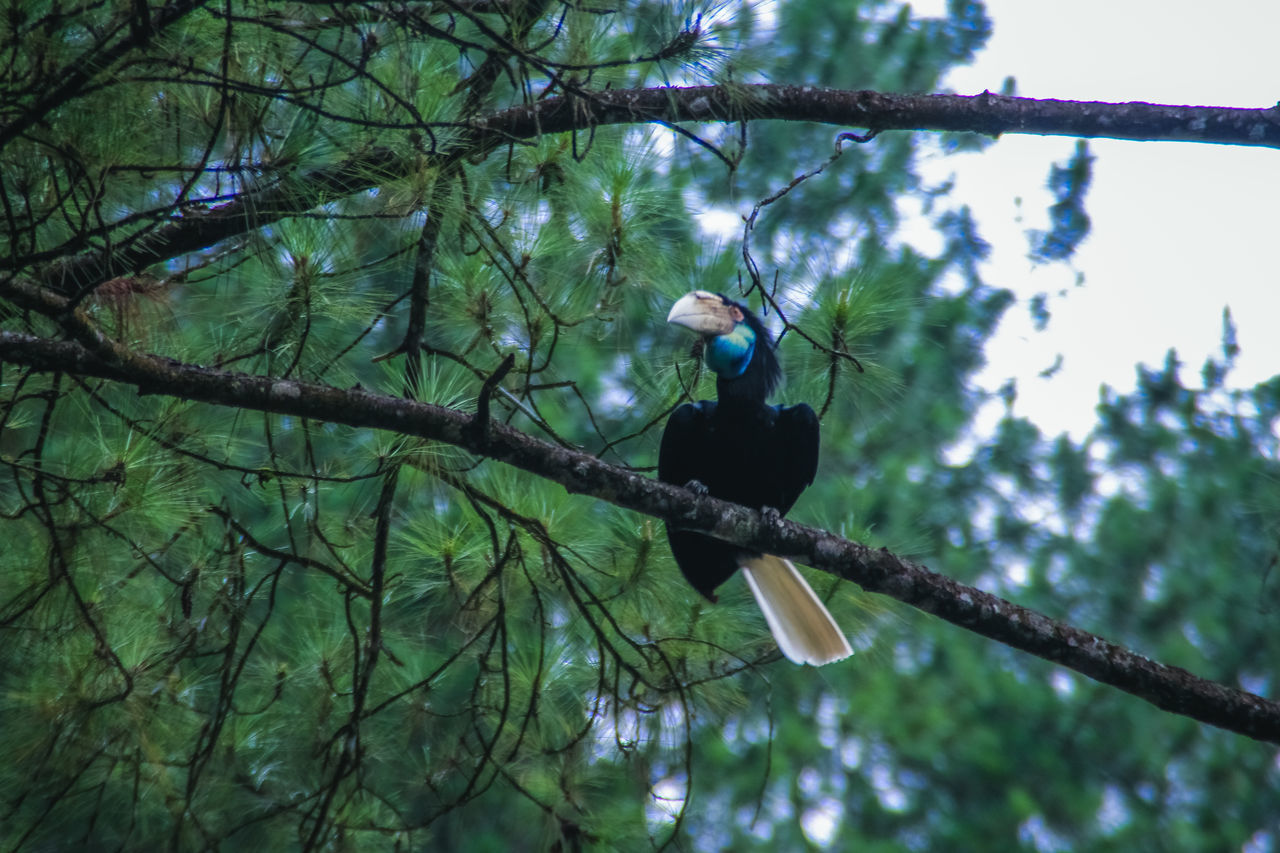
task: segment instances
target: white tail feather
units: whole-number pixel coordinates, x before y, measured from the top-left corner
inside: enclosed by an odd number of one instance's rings
[[[742,558],[742,571],[780,649],[787,658],[798,664],[821,665],[843,659],[853,654],[853,650],[832,617],[805,580],[789,560],[766,554],[756,557]]]

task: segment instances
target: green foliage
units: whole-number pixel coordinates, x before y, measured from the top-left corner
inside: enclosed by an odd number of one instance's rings
[[[0,367],[0,840],[5,849],[733,849],[1219,849],[1278,839],[1276,750],[1205,727],[814,574],[860,654],[819,671],[782,663],[743,584],[730,581],[713,607],[682,584],[658,523],[441,444],[259,412],[161,398],[107,382]],[[612,8],[531,1],[511,4],[224,4],[165,19],[158,4],[10,4],[5,8],[0,193],[7,272],[58,288],[63,264],[162,238],[171,222],[216,221],[229,204],[262,203],[260,226],[77,293],[84,320],[133,350],[218,368],[367,388],[473,412],[482,384],[510,354],[515,366],[490,397],[493,416],[532,434],[647,472],[671,407],[713,389],[684,338],[660,322],[673,298],[695,286],[745,295],[739,234],[715,237],[696,227],[699,213],[741,213],[831,156],[831,128],[797,125],[735,127],[616,127],[538,139],[444,165],[432,157],[488,113],[563,93],[687,82],[773,81],[928,92],[991,31],[981,3],[952,2],[942,19],[920,19],[903,3],[792,1],[783,8],[647,2]],[[985,344],[1013,297],[982,282],[980,223],[913,174],[917,137],[889,133],[846,153],[761,212],[750,237],[788,377],[782,396],[823,410],[822,475],[792,515],[898,553],[1227,684],[1274,693],[1280,382],[1236,390],[1227,381],[1238,346],[1226,316],[1222,354],[1188,387],[1176,359],[1139,371],[1135,394],[1103,393],[1096,430],[1080,443],[1006,416],[989,435],[974,420],[1001,400],[973,388]],[[936,258],[903,243],[896,232],[903,195],[915,194],[945,240]],[[60,319],[3,303],[0,327],[57,338]],[[1063,199],[1081,217],[1089,158],[1082,152],[1061,176]],[[269,204],[313,192],[320,200],[304,214],[283,217]],[[373,162],[346,183],[332,177],[337,166]],[[742,158],[731,176],[708,148]]]

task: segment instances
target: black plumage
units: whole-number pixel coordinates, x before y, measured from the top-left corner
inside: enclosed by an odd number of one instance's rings
[[[682,405],[671,415],[663,435],[659,456],[659,478],[664,482],[706,490],[710,495],[760,510],[769,507],[785,515],[814,478],[818,467],[819,423],[811,407],[803,403],[788,407],[767,405],[767,399],[780,382],[781,372],[771,337],[759,319],[742,305],[720,295],[697,290],[679,301],[668,319],[705,335],[707,364],[717,373],[717,400]],[[670,545],[679,568],[691,586],[712,601],[716,601],[715,589],[741,567],[747,570],[748,580],[784,653],[798,662],[821,663],[847,656],[852,651],[823,606],[788,561],[756,553],[701,534],[667,527]]]

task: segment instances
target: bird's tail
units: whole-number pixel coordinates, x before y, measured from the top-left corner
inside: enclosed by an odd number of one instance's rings
[[[853,650],[830,614],[805,580],[790,561],[776,556],[766,554],[758,556],[741,558],[742,571],[780,649],[787,658],[798,664],[821,665],[843,659],[853,654]]]

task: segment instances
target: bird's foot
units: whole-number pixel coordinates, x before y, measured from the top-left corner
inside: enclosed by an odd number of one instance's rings
[[[704,497],[709,494],[709,490],[707,486],[697,479],[692,479],[685,484],[685,489],[692,492],[700,497]]]
[[[783,518],[782,514],[777,508],[770,506],[764,506],[760,508],[760,512],[763,522],[763,530],[769,540],[776,540],[780,535],[780,528]]]

